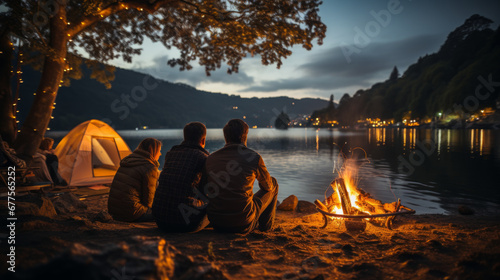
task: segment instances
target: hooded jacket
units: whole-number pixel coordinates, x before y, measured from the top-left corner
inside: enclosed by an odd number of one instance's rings
[[[119,168],[112,182],[108,202],[108,212],[115,220],[131,222],[136,220],[145,214],[152,205],[159,175],[159,164],[148,151],[140,149],[136,149],[133,153],[121,160]]]

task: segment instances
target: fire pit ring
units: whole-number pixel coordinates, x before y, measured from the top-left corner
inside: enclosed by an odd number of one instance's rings
[[[402,209],[396,212],[391,213],[377,214],[369,215],[371,214],[362,214],[356,215],[342,214],[331,213],[317,207],[316,206],[317,211],[321,213],[324,217],[325,223],[321,228],[325,228],[327,225],[329,220],[327,216],[347,219],[368,219],[373,218],[388,217],[387,221],[386,222],[386,226],[390,229],[395,216],[399,215],[410,214],[414,214],[417,212],[414,210],[408,210]]]

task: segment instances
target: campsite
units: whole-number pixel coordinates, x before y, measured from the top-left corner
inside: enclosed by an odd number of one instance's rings
[[[30,195],[19,186],[16,204],[17,225],[16,230],[16,248],[17,272],[14,277],[6,273],[6,279],[27,279],[35,277],[59,278],[69,274],[75,279],[196,279],[359,279],[399,278],[430,279],[454,278],[459,275],[472,279],[493,279],[498,276],[500,227],[496,217],[475,205],[467,208],[479,214],[473,215],[453,209],[448,215],[426,214],[396,216],[390,229],[383,224],[363,221],[354,228],[349,220],[331,218],[324,229],[325,221],[310,198],[298,195],[297,202],[288,203],[288,196],[296,197],[284,191],[280,198],[282,206],[277,212],[275,228],[269,232],[256,231],[247,235],[220,233],[209,228],[193,234],[166,233],[158,229],[155,223],[128,223],[113,220],[107,211],[109,185],[113,176],[106,178],[92,169],[116,171],[112,159],[130,153],[128,146],[115,130],[97,120],[82,123],[63,135],[56,149],[63,160],[65,154],[72,156],[67,162],[89,163],[86,170],[83,165],[60,164],[60,169],[70,186],[43,187],[41,191],[32,190]],[[87,178],[62,170],[87,171]],[[322,148],[322,140],[327,134],[319,138],[320,151],[329,155],[329,149]],[[212,137],[215,146],[221,145],[220,138]],[[165,144],[180,141],[164,139]],[[98,142],[92,139],[104,139],[109,142]],[[403,203],[410,201],[408,197],[403,197]],[[139,132],[127,132],[123,135],[135,134]],[[75,182],[85,182],[74,187]],[[312,133],[310,141],[317,137]],[[80,180],[73,182],[71,176]],[[4,261],[2,269],[9,264]],[[113,145],[102,144],[114,141]],[[266,149],[262,149],[263,155],[267,154]],[[269,171],[278,174],[272,167]]]
[[[113,221],[105,213],[107,199],[105,195],[89,197],[76,203],[69,198],[49,198],[60,212],[44,212],[45,216],[25,216],[17,229],[16,259],[18,264],[16,275],[3,273],[2,279],[65,279],[68,274],[73,279],[169,279],[384,279],[392,278],[409,279],[497,279],[499,274],[500,238],[500,227],[496,218],[455,215],[416,215],[396,218],[392,230],[368,223],[364,231],[347,231],[342,222],[333,221],[324,229],[321,215],[294,211],[277,211],[277,227],[271,232],[256,232],[246,235],[216,233],[210,228],[194,234],[164,233],[158,230],[154,223],[143,223],[135,224]],[[2,270],[6,269],[6,256],[2,254]],[[66,207],[62,206],[65,199]]]
[[[301,279],[500,279],[500,194],[499,187],[500,153],[500,0],[443,1],[199,0],[1,0],[0,5],[0,218],[5,225],[0,232],[0,279],[88,279],[92,280],[171,279]]]

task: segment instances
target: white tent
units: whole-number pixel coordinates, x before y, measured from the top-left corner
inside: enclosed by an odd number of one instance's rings
[[[99,184],[106,184],[111,183],[116,172],[119,166],[120,160],[132,152],[127,145],[117,132],[107,124],[96,119],[84,122],[72,129],[61,141],[57,146],[55,153],[59,159],[59,173],[67,182],[71,186],[85,186]]]

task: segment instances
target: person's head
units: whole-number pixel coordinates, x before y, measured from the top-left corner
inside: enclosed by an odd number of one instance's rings
[[[248,132],[249,131],[249,127],[243,120],[239,119],[232,119],[224,126],[223,130],[224,136],[226,143],[235,144],[242,144],[246,145]]]
[[[205,147],[206,133],[206,128],[204,124],[200,122],[191,122],[187,124],[186,124],[183,130],[184,137],[184,141],[199,144],[200,146],[204,148]]]
[[[53,146],[54,142],[54,139],[45,137],[42,141],[41,140],[40,147],[38,147],[42,150],[51,150]]]
[[[145,138],[145,139],[141,141],[137,148],[146,151],[150,153],[152,157],[156,160],[158,160],[161,154],[161,150],[162,142],[154,138]]]

